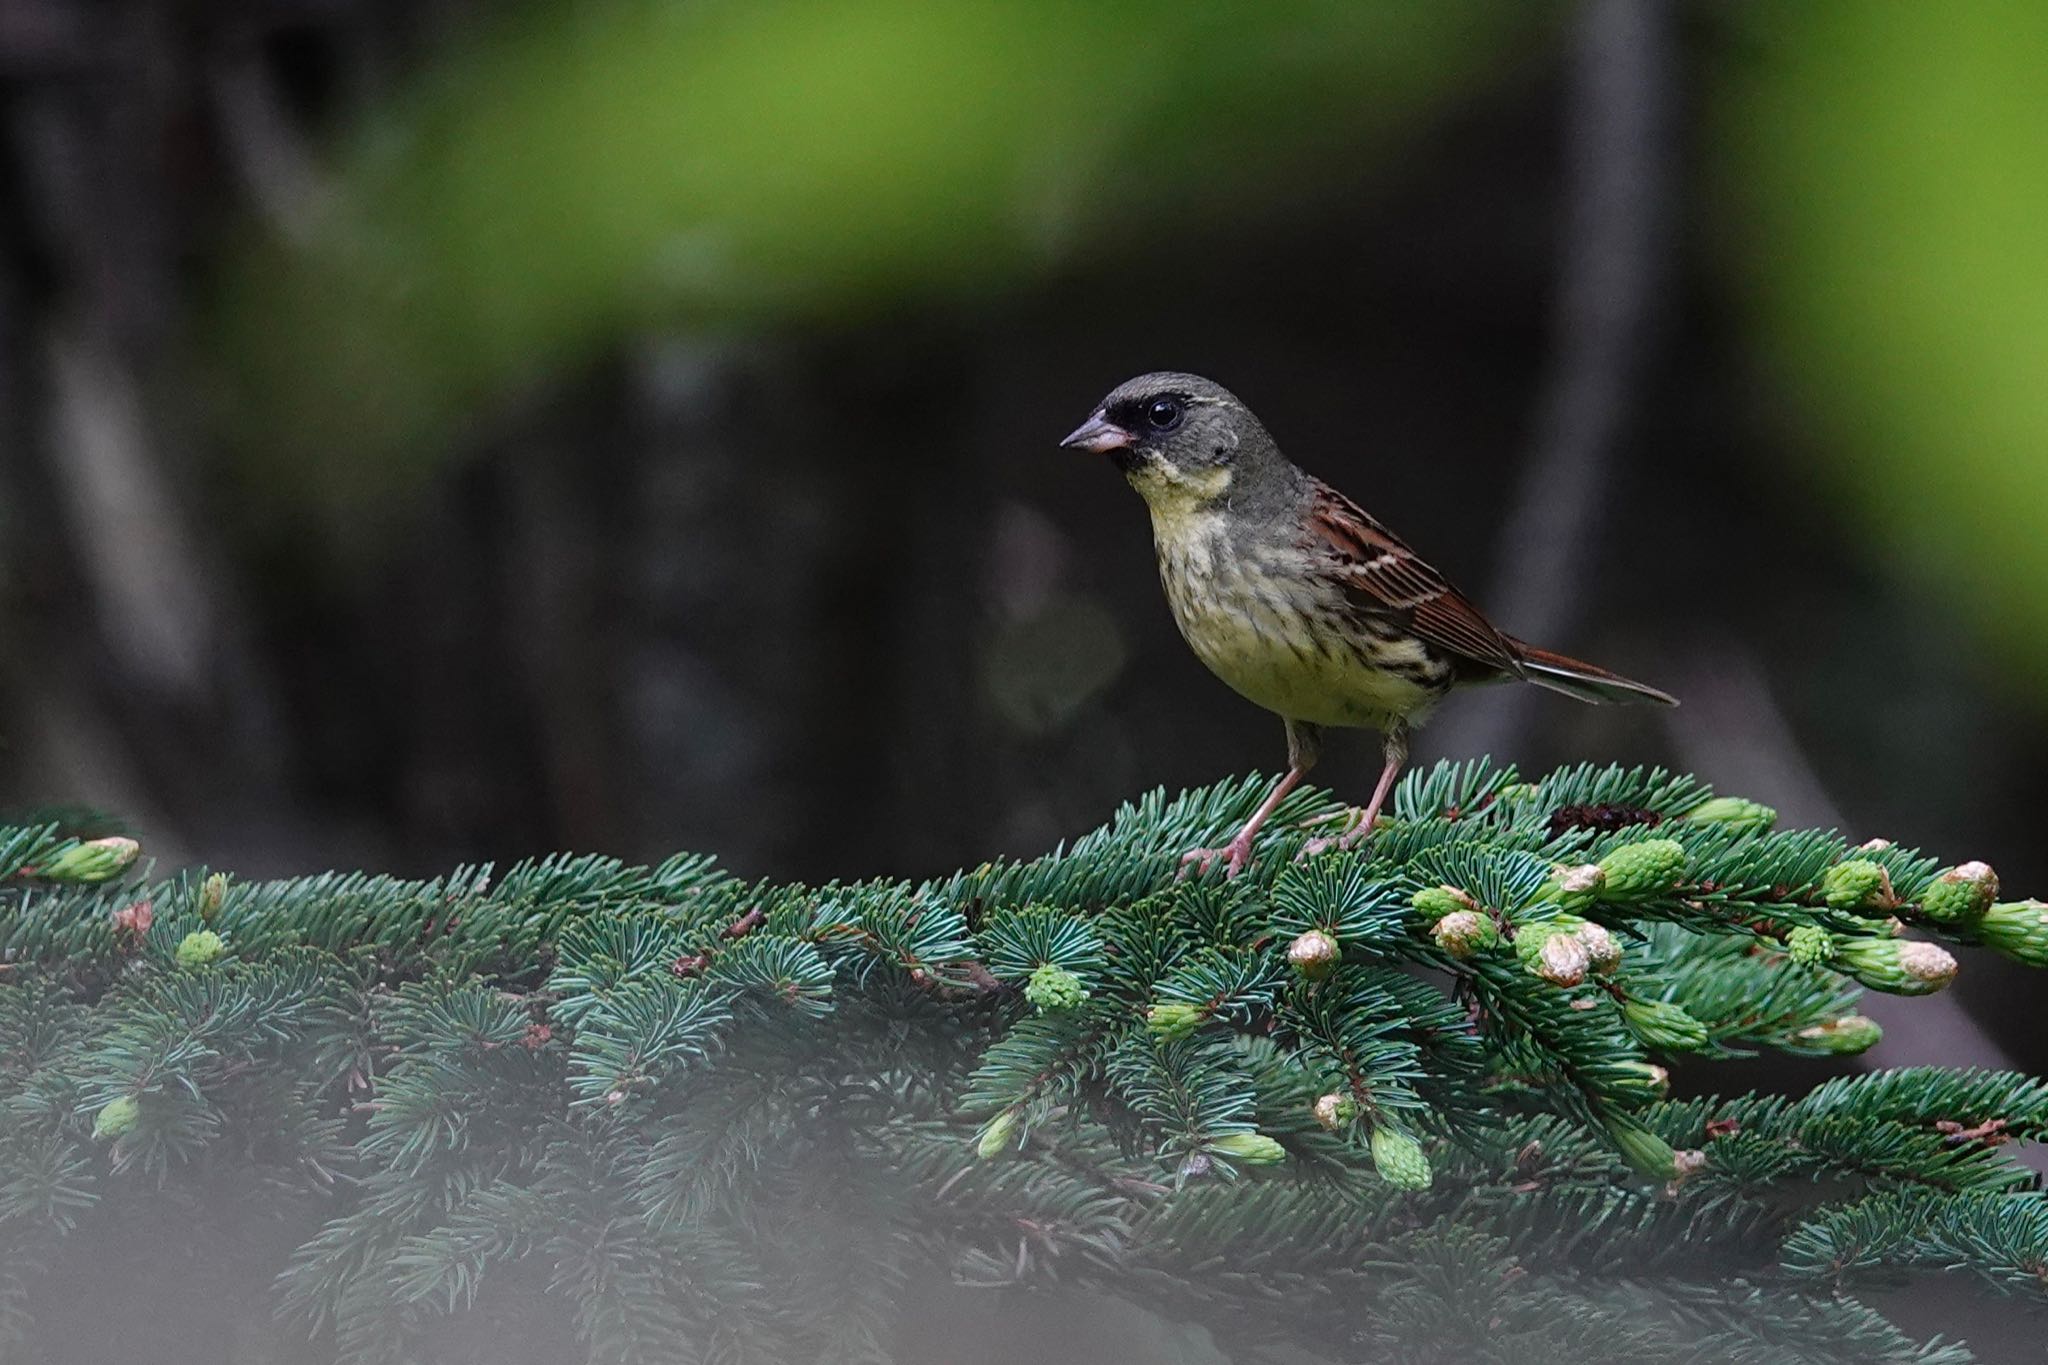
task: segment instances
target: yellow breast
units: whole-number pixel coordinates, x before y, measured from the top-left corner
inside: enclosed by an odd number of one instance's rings
[[[1428,686],[1433,664],[1422,645],[1412,639],[1363,636],[1327,602],[1270,558],[1240,553],[1233,547],[1220,509],[1153,504],[1153,527],[1162,580],[1178,627],[1198,658],[1231,687],[1262,707],[1288,718],[1326,726],[1383,728],[1393,719],[1417,720],[1441,695],[1442,685]]]

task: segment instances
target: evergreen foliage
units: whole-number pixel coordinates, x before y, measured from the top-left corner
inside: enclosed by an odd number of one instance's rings
[[[1262,793],[1258,779],[1141,800],[1067,849],[923,883],[750,884],[685,855],[649,869],[569,856],[415,882],[348,873],[254,884],[196,870],[153,881],[49,827],[0,831],[0,1360],[31,1359],[50,1269],[82,1230],[169,1203],[196,1229],[255,1218],[294,1228],[268,1292],[284,1335],[340,1363],[443,1360],[441,1329],[540,1299],[594,1362],[888,1361],[906,1287],[940,1271],[972,1285],[1080,1285],[1205,1325],[1234,1360],[1967,1362],[1964,1344],[1913,1338],[1855,1295],[1913,1274],[1953,1274],[2033,1306],[2048,1300],[2048,1205],[2004,1145],[2048,1136],[2048,1084],[2018,1075],[1924,1069],[1831,1079],[1803,1097],[1668,1098],[1668,1069],[1766,1050],[1816,1057],[1867,1048],[1878,1031],[1854,1012],[1861,988],[1923,993],[1955,975],[1941,940],[2047,963],[2038,902],[1999,903],[1990,869],[1812,831],[1773,832],[1771,812],[1664,772],[1576,767],[1534,782],[1472,762],[1410,774],[1363,852],[1292,858],[1335,806],[1316,792],[1286,802],[1246,876],[1176,881],[1178,852],[1229,831]]]

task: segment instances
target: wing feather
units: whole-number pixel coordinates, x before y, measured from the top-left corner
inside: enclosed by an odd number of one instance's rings
[[[1315,480],[1307,526],[1309,549],[1327,556],[1327,568],[1359,610],[1382,618],[1395,617],[1429,645],[1484,669],[1519,677],[1526,676],[1515,642],[1493,626],[1471,602],[1397,536],[1335,489]]]

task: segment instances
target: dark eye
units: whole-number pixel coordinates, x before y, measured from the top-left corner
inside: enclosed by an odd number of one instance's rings
[[[1165,432],[1171,431],[1180,425],[1185,415],[1185,407],[1180,399],[1172,397],[1161,397],[1153,400],[1147,407],[1145,414],[1148,425],[1156,431]]]

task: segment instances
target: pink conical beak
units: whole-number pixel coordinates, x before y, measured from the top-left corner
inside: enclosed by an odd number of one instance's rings
[[[1064,448],[1079,449],[1094,453],[1103,453],[1113,450],[1130,448],[1133,443],[1133,434],[1108,419],[1103,411],[1097,410],[1089,419],[1059,443]]]

